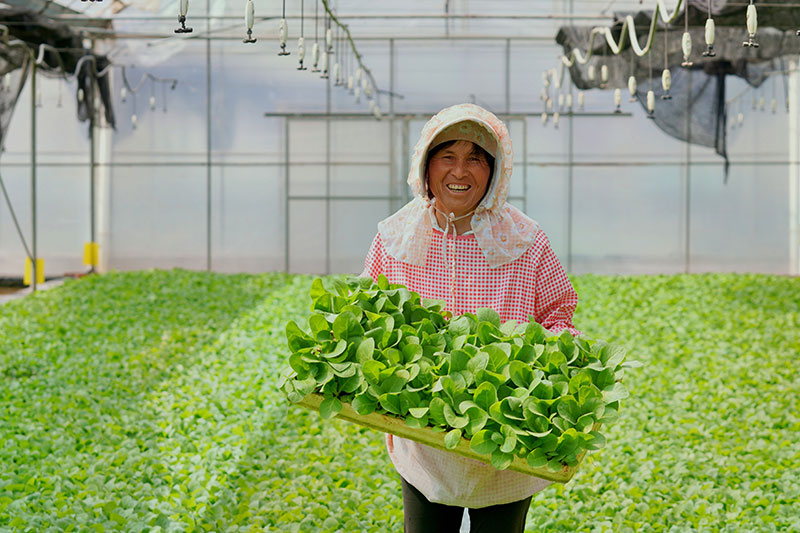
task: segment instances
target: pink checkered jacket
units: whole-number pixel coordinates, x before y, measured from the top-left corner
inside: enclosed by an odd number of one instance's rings
[[[454,237],[434,227],[430,229],[430,242],[424,266],[413,265],[394,258],[386,251],[379,233],[375,238],[367,255],[363,275],[375,279],[382,273],[392,283],[402,284],[425,298],[445,300],[454,316],[484,307],[495,309],[504,321],[512,319],[525,323],[531,317],[553,333],[567,328],[574,334],[579,334],[572,324],[572,316],[577,304],[577,295],[552,249],[543,231],[539,230],[532,245],[517,259],[498,267],[490,266],[473,233]],[[499,471],[487,464],[387,434],[386,441],[389,455],[398,473],[433,502],[462,507],[477,508],[508,503],[524,499],[548,486],[549,481],[512,471]]]

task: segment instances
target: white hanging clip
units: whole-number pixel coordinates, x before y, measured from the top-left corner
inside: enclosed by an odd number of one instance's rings
[[[348,76],[347,87],[349,94],[354,94],[354,78],[352,74]]]
[[[609,74],[608,67],[606,64],[602,64],[600,72],[601,72],[601,82],[600,87],[604,89],[607,85]]]
[[[372,109],[373,114],[377,120],[381,120],[382,116],[379,106],[375,101],[376,100],[371,100],[370,103],[371,111]]]
[[[558,111],[556,111],[553,115],[553,120],[554,128],[557,129],[559,124],[560,115]]]
[[[311,72],[320,72],[318,67],[320,58],[320,53],[319,44],[315,41],[312,46],[312,59],[313,63]]]
[[[566,94],[566,105],[567,109],[571,112],[572,111],[573,103],[573,98],[571,93]]]
[[[131,119],[132,129],[134,129],[134,131],[137,127],[137,116],[135,113],[131,115]]]
[[[648,113],[647,117],[654,120],[655,98],[655,94],[652,89],[647,91],[647,98],[646,100]]]
[[[124,87],[122,87],[120,91],[121,102],[124,103],[126,102],[127,94],[127,89]]]
[[[594,81],[596,77],[595,66],[596,65],[589,65],[587,72],[587,76],[589,81]]]
[[[286,49],[286,45],[288,33],[288,28],[286,18],[280,20],[279,35],[279,39],[281,50],[278,54],[280,56],[285,56],[290,54]]]
[[[360,102],[361,87],[357,85],[354,90],[355,100],[356,104],[359,104]]]
[[[681,44],[682,44],[683,57],[683,61],[681,64],[682,67],[690,67],[694,64],[690,59],[692,48],[692,44],[691,35],[688,31],[683,33]]]
[[[333,29],[329,28],[326,31],[326,37],[325,35],[326,43],[326,48],[329,53],[332,53],[332,30]]]
[[[255,43],[257,40],[252,38],[252,31],[254,24],[254,5],[253,0],[247,0],[245,10],[245,21],[247,32],[247,37],[243,39],[243,43]]]
[[[705,57],[713,57],[716,55],[713,49],[714,44],[715,40],[715,24],[713,18],[708,18],[705,25],[705,41],[708,48],[701,54]]]
[[[180,0],[179,14],[178,21],[182,26],[174,30],[174,33],[190,33],[194,30],[190,27],[186,27],[185,22],[188,9],[189,0]]]
[[[81,88],[79,88],[77,93],[77,97],[78,101],[82,103],[83,102],[85,98],[85,94],[83,89]],[[39,96],[41,96],[41,93],[39,93]]]
[[[619,88],[615,88],[614,91],[614,97],[615,109],[614,113],[621,113],[621,89]]]
[[[304,41],[304,37],[298,37],[298,51],[299,65],[296,70],[308,70],[304,65],[305,50]]]
[[[329,55],[327,50],[323,50],[321,54],[321,66],[320,68],[322,72],[321,78],[325,79],[329,78],[328,77]]]
[[[636,102],[637,100],[636,93],[637,95],[637,82],[635,76],[631,75],[628,79],[628,89],[630,97],[629,100],[631,102]]]
[[[151,110],[155,110],[156,108],[156,100],[155,96],[150,95],[149,102]]]
[[[580,111],[583,111],[584,109],[585,96],[583,91],[579,91],[577,99],[578,101],[578,106]]]
[[[563,93],[559,93],[558,96],[557,100],[559,109],[563,108],[564,106],[565,97]]]
[[[746,17],[746,25],[748,33],[748,41],[743,42],[743,46],[748,47],[759,47],[759,44],[755,40],[757,29],[757,12],[756,7],[754,4],[754,0],[750,0],[750,3],[747,8]]]
[[[342,80],[340,74],[341,69],[339,61],[337,60],[333,66],[333,70],[334,86],[339,86],[342,84]]]
[[[661,100],[668,100],[673,99],[669,92],[671,87],[671,74],[669,69],[665,68],[662,72],[662,87],[665,93],[661,95]]]
[[[548,115],[546,111],[541,113],[541,122],[544,127],[547,123],[548,119]]]

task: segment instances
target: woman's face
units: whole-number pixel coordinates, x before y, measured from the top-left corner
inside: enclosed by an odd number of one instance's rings
[[[468,213],[476,208],[486,192],[491,172],[488,162],[482,154],[474,153],[475,146],[472,142],[460,140],[434,154],[430,159],[426,173],[426,177],[431,193],[436,199],[436,207],[443,211],[458,216]]]

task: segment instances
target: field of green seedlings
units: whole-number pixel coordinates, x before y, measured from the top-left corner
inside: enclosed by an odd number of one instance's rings
[[[287,366],[286,322],[306,323],[312,277],[279,274],[225,275],[176,270],[110,274],[85,278],[0,306],[0,531],[226,531],[403,531],[400,481],[384,451],[382,435],[336,419],[322,421],[320,415],[289,404],[277,385]],[[727,274],[629,277],[581,276],[572,278],[581,300],[574,323],[588,335],[621,344],[644,367],[627,371],[624,385],[632,395],[622,402],[619,420],[603,431],[608,443],[602,450],[589,453],[571,483],[552,486],[534,497],[527,523],[529,531],[800,531],[800,371],[800,278]]]

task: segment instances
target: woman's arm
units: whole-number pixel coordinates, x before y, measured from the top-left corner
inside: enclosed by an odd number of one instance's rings
[[[371,277],[373,280],[377,280],[378,276],[383,273],[384,265],[384,252],[379,232],[374,238],[366,257],[364,269],[360,275],[362,277]]]
[[[568,330],[574,335],[581,334],[572,323],[572,318],[578,301],[578,297],[560,262],[553,251],[544,232],[540,231],[533,248],[538,254],[535,263],[534,279],[535,289],[534,315],[537,322],[553,333],[557,333],[564,329]]]

